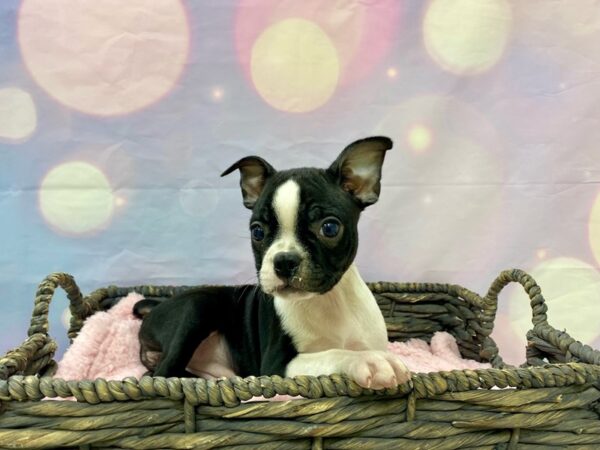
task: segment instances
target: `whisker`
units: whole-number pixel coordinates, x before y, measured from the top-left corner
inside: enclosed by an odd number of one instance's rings
[[[251,277],[247,279],[247,281],[240,283],[243,285],[245,285],[240,294],[238,300],[243,297],[243,296],[249,288],[250,289],[254,289],[258,288],[258,285],[256,284],[249,284],[246,282],[251,281],[255,278],[253,277]]]

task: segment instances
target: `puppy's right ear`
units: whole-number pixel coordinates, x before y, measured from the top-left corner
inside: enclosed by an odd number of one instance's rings
[[[268,178],[276,172],[272,166],[262,158],[255,156],[249,156],[239,160],[221,174],[221,176],[227,175],[239,168],[241,177],[240,182],[243,198],[243,203],[246,208],[251,209],[253,208],[263,189]]]

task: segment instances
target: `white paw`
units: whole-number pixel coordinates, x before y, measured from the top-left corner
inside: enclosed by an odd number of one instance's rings
[[[408,369],[399,357],[387,351],[358,351],[355,356],[349,364],[346,374],[364,388],[378,389],[391,388],[408,381],[411,375]]]

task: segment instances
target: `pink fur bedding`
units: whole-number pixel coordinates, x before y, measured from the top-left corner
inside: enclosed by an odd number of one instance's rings
[[[59,362],[56,377],[68,380],[79,380],[100,378],[118,380],[131,376],[139,378],[147,371],[139,360],[139,348],[138,333],[141,322],[132,315],[132,307],[142,296],[136,293],[131,293],[107,312],[97,312],[87,320],[78,336]],[[411,371],[424,373],[443,370],[489,368],[491,365],[461,358],[455,339],[447,332],[435,332],[430,344],[422,340],[412,339],[404,343],[390,342],[387,349],[400,356]]]

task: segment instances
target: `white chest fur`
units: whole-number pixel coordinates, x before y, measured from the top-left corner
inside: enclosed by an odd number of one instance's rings
[[[385,322],[374,297],[353,263],[334,288],[325,294],[302,300],[294,300],[275,297],[275,306],[282,322],[283,329],[289,334],[299,353],[312,353],[332,349],[363,350],[386,350],[387,338]]]

